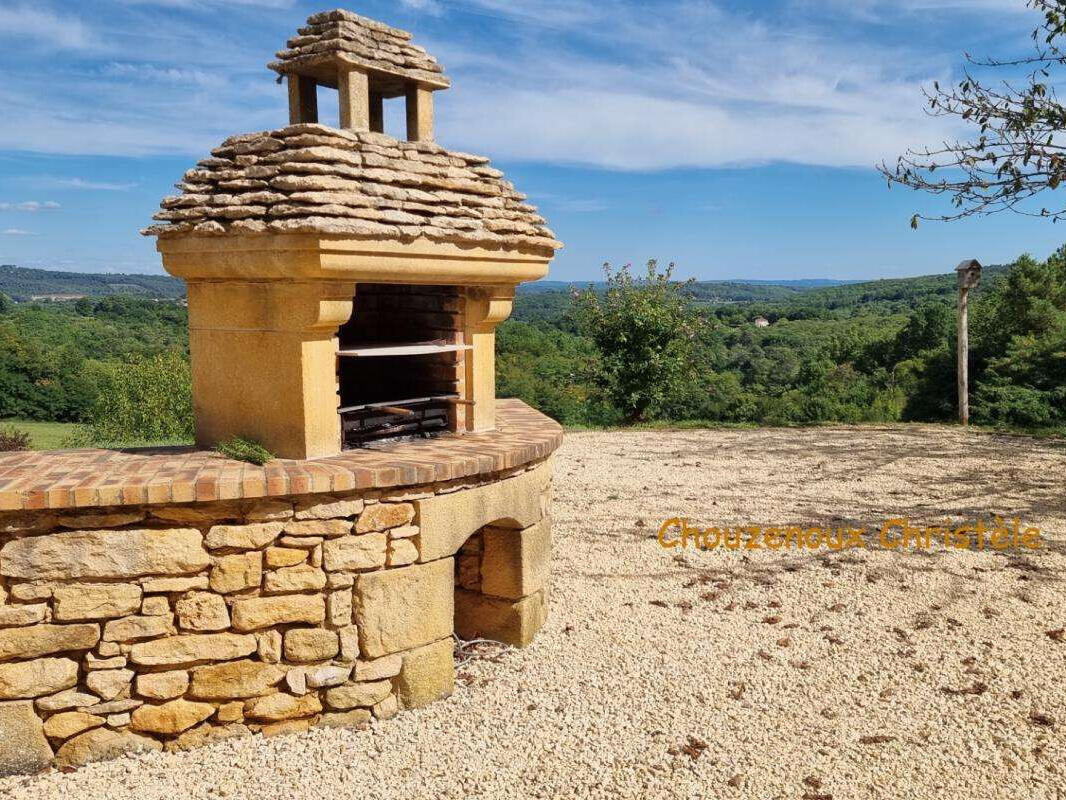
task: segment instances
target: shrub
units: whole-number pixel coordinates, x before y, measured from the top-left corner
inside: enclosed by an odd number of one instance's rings
[[[21,451],[30,449],[30,437],[28,433],[17,429],[13,426],[4,426],[0,428],[0,451]]]
[[[216,450],[225,457],[261,466],[276,457],[275,455],[258,442],[240,437],[234,436],[218,444]]]
[[[90,414],[88,437],[92,443],[101,446],[191,441],[194,433],[190,365],[183,354],[171,351],[150,357],[135,357],[125,363],[105,363],[97,365],[99,394]]]

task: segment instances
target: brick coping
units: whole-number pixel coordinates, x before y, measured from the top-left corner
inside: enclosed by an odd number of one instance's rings
[[[350,451],[337,456],[313,460],[274,460],[261,467],[225,458],[216,452],[177,447],[128,450],[87,449],[40,452],[28,451],[0,454],[0,511],[40,510],[217,501],[409,486],[494,473],[545,458],[562,444],[562,427],[557,423],[519,400],[496,400],[497,431],[400,443],[386,449]]]

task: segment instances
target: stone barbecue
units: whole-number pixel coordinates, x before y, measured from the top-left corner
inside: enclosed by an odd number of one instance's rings
[[[289,83],[289,127],[231,137],[182,177],[179,195],[165,198],[147,234],[157,236],[165,270],[187,281],[197,443],[208,447],[234,434],[258,440],[282,457],[318,458],[388,436],[439,431],[457,433],[487,431],[494,427],[494,329],[510,312],[516,284],[543,277],[559,243],[532,206],[483,157],[448,151],[433,142],[433,91],[449,86],[435,61],[409,42],[409,35],[343,10],[314,15],[271,66]],[[400,95],[407,103],[407,141],[383,134],[384,100]],[[338,88],[340,129],[318,124],[318,87]]]
[[[561,444],[560,426],[518,401],[494,398],[494,329],[509,314],[516,284],[543,276],[559,244],[532,207],[481,157],[447,151],[433,143],[432,92],[449,86],[438,64],[405,33],[343,10],[313,15],[270,66],[289,84],[290,126],[231,138],[186,174],[146,232],[157,237],[165,269],[187,281],[197,443],[201,448],[0,453],[0,774],[74,766],[131,752],[192,747],[235,736],[283,734],[319,726],[361,726],[450,695],[454,680],[453,637],[485,637],[521,647],[531,641],[547,615],[552,452]],[[258,440],[280,456],[261,467],[232,461],[209,449],[234,434]],[[383,101],[396,96],[407,100],[407,139],[396,140],[383,133]],[[338,89],[340,129],[317,123],[318,88]]]

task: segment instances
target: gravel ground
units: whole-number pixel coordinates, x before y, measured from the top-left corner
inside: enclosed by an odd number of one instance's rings
[[[451,797],[807,798],[929,797],[1066,798],[1066,637],[1047,635],[1066,626],[1063,578],[1066,573],[1066,445],[921,425],[801,430],[580,433],[569,435],[557,458],[551,617],[535,644],[524,651],[494,649],[461,666],[456,694],[448,700],[362,731],[315,731],[276,739],[244,738],[181,754],[154,754],[88,766],[74,773],[0,780],[0,794],[25,800],[64,798],[392,798]],[[1032,552],[891,551],[876,546],[839,552],[665,550],[656,543],[655,529],[667,517],[684,514],[696,524],[857,523],[873,526],[902,513],[925,523],[992,512],[1015,516],[1042,529],[1045,548]]]

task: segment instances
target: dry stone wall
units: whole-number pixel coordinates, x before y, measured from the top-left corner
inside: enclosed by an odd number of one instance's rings
[[[392,491],[292,497],[268,500],[0,514],[0,773],[31,772],[52,766],[69,767],[130,752],[188,748],[227,737],[301,731],[313,726],[360,726],[449,695],[453,685],[452,635],[455,624],[520,645],[528,643],[544,619],[549,530],[550,463],[541,462],[476,480],[439,483]],[[454,520],[471,527],[463,538]],[[513,514],[506,506],[520,496]]]

